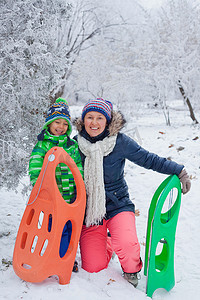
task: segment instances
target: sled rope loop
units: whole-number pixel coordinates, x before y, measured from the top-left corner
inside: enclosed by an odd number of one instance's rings
[[[41,189],[44,178],[49,162],[52,161],[53,157],[54,156],[52,156],[55,151],[55,150],[54,148],[52,152],[48,157],[48,161],[45,167],[44,172],[42,176],[41,182],[36,196],[34,200],[30,203],[28,203],[28,200],[26,204],[27,205],[32,205],[36,200],[37,199]]]
[[[23,280],[31,282],[39,282],[53,275],[58,275],[60,284],[66,284],[70,282],[71,275],[78,245],[79,240],[84,217],[86,202],[86,195],[84,182],[78,168],[72,158],[60,147],[55,147],[48,151],[45,157],[42,169],[35,185],[32,191],[24,212],[19,228],[16,240],[13,256],[13,267],[16,274]],[[65,163],[70,169],[75,181],[77,194],[74,202],[70,204],[65,202],[59,191],[55,177],[56,166],[60,163]],[[62,258],[59,253],[60,243],[63,229],[67,222],[71,222],[72,230],[69,246],[65,254]]]

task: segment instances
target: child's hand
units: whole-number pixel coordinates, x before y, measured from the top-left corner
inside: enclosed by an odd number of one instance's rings
[[[141,210],[137,209],[135,211],[135,216],[140,216],[140,211]]]

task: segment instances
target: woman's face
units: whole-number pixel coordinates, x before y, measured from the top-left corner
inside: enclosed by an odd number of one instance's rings
[[[66,120],[62,119],[56,119],[56,120],[51,123],[50,122],[49,129],[49,130],[52,135],[56,135],[57,136],[62,135],[66,133],[68,129],[68,122]]]
[[[90,136],[93,137],[97,136],[103,132],[106,126],[107,122],[107,121],[106,117],[102,114],[98,112],[94,111],[90,111],[92,112],[89,112],[85,115],[84,120],[85,129]]]

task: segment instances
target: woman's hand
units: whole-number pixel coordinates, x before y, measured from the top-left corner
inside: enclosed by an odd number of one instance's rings
[[[178,176],[180,180],[180,181],[182,184],[182,193],[185,194],[188,192],[189,192],[189,191],[191,187],[191,182],[189,176],[184,168]]]

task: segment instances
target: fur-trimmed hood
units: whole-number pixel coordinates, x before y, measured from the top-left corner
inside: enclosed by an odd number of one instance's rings
[[[116,135],[116,134],[120,132],[120,131],[124,126],[126,122],[123,115],[120,111],[112,111],[112,116],[110,124],[108,125],[109,135],[110,136]],[[80,116],[79,118],[75,119],[73,123],[75,126],[78,132],[81,132],[82,128],[83,128],[84,124]]]

